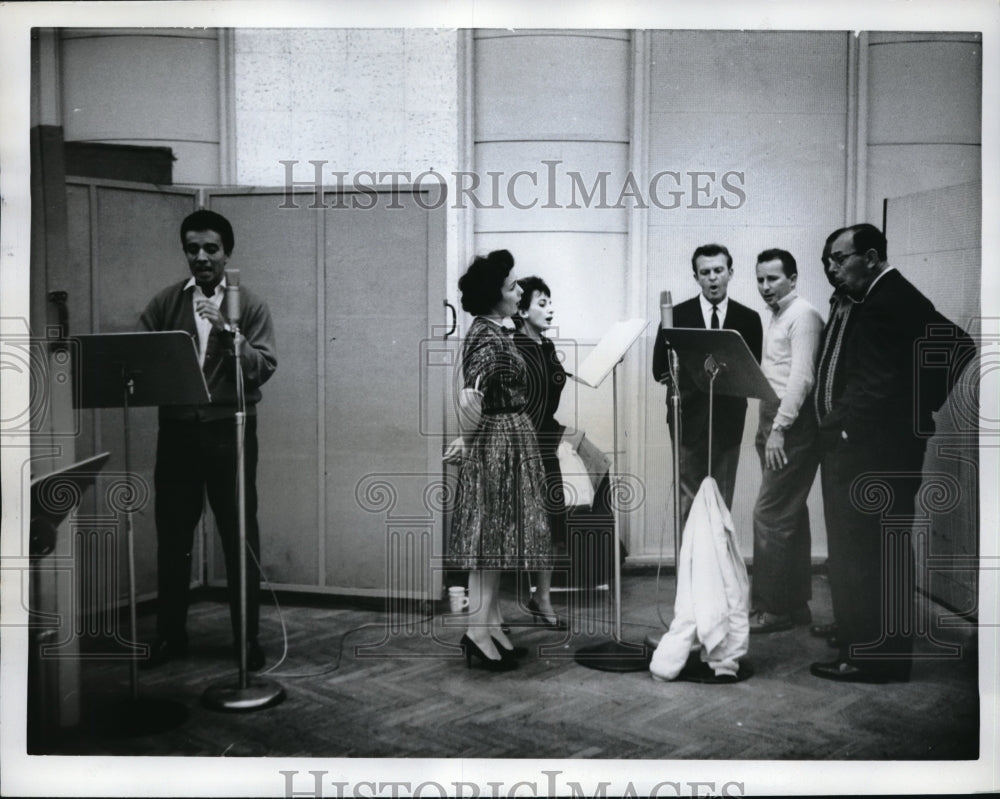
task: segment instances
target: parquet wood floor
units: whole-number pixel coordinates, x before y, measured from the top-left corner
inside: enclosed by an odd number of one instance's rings
[[[224,602],[206,598],[192,605],[189,620],[190,656],[139,675],[140,695],[177,701],[190,711],[186,722],[168,732],[128,738],[108,733],[101,710],[129,693],[129,669],[122,661],[83,660],[83,724],[74,733],[46,744],[45,751],[52,754],[328,757],[707,759],[932,760],[977,758],[979,722],[976,637],[971,626],[935,630],[935,637],[963,645],[961,659],[918,659],[910,684],[840,685],[811,677],[809,663],[830,658],[833,651],[803,628],[752,638],[748,658],[755,672],[749,680],[727,686],[655,682],[646,671],[618,674],[583,668],[571,656],[581,645],[607,639],[608,593],[556,595],[556,607],[570,610],[575,624],[566,635],[534,627],[509,589],[503,603],[514,641],[533,650],[516,671],[502,674],[467,668],[456,643],[462,634],[461,619],[450,615],[388,617],[378,610],[352,606],[320,607],[283,600],[280,616],[272,604],[262,610],[262,639],[272,666],[282,652],[282,620],[287,633],[288,656],[266,676],[284,686],[288,698],[278,706],[249,713],[229,713],[206,709],[200,701],[206,685],[238,676],[230,650],[228,612]],[[662,632],[672,615],[673,581],[646,573],[624,574],[622,639],[640,643],[647,634]],[[817,622],[831,618],[826,578],[816,575],[812,608]],[[142,614],[139,633],[152,636],[153,616]],[[919,654],[934,654],[932,643],[920,642]]]

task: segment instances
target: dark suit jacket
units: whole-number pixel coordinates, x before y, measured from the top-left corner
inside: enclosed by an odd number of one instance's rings
[[[844,430],[852,441],[870,443],[874,447],[892,447],[928,437],[933,431],[932,413],[940,408],[959,373],[976,351],[971,338],[960,328],[938,312],[930,301],[897,270],[891,270],[878,281],[863,302],[854,306],[835,378],[844,388],[834,396],[832,410],[820,422],[821,431],[837,434]],[[934,351],[935,357],[921,357],[930,350]]]
[[[696,446],[708,441],[708,394],[695,388],[689,376],[686,381],[682,375],[681,386],[682,441],[685,446]],[[747,406],[746,398],[715,395],[713,411],[713,440],[722,449],[738,446],[742,439]],[[723,328],[734,330],[742,336],[758,363],[761,359],[763,334],[761,320],[756,312],[730,298]],[[673,313],[674,327],[705,329],[698,295],[675,306]],[[655,379],[660,380],[668,371],[668,351],[658,328],[654,345],[652,371]],[[673,430],[672,409],[668,405],[668,422]]]

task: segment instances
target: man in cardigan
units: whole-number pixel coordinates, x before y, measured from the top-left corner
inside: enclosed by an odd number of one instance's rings
[[[833,640],[840,650],[834,661],[812,663],[812,675],[841,682],[880,682],[909,680],[912,656],[914,563],[910,535],[926,442],[933,429],[932,413],[942,406],[957,368],[942,378],[940,370],[926,370],[920,355],[920,341],[951,342],[951,363],[959,367],[976,353],[970,337],[938,312],[930,301],[887,261],[887,243],[881,231],[868,223],[840,230],[829,247],[829,273],[833,282],[852,302],[844,324],[831,320],[822,346],[815,396],[820,435],[822,484],[829,553],[828,564],[835,623]]]
[[[203,497],[206,493],[219,530],[225,558],[234,641],[239,641],[239,593],[238,508],[236,487],[237,457],[235,430],[237,392],[233,329],[224,316],[222,306],[226,286],[225,267],[235,244],[231,225],[222,215],[202,209],[183,219],[179,235],[192,277],[161,290],[150,302],[140,318],[141,328],[148,331],[182,330],[192,335],[211,398],[205,406],[161,406],[154,480],[158,575],[157,639],[145,667],[155,667],[187,653],[186,621],[194,530],[203,510]],[[258,452],[255,405],[261,398],[260,388],[276,369],[274,330],[268,306],[241,285],[238,327],[241,338],[240,358],[246,409],[244,448],[245,489],[247,668],[259,671],[266,659],[258,641],[259,597],[259,537],[255,477]]]
[[[694,277],[702,290],[699,295],[677,305],[673,310],[673,326],[681,328],[731,329],[741,334],[758,363],[762,352],[762,323],[756,312],[728,297],[727,287],[733,273],[733,259],[726,247],[718,244],[707,244],[696,249],[691,260]],[[693,499],[708,471],[708,394],[694,387],[689,380],[681,380],[681,439],[679,446],[682,518],[686,521]],[[728,507],[732,506],[740,448],[744,427],[747,405],[746,398],[715,395],[713,407],[712,443],[712,472]],[[654,347],[652,368],[655,379],[665,383],[669,380],[668,350],[658,328]],[[674,421],[668,402],[668,422],[673,435]]]

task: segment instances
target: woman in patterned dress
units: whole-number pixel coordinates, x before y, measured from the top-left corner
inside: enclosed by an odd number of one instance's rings
[[[458,395],[461,437],[447,447],[445,462],[460,462],[456,507],[448,548],[449,559],[456,568],[469,570],[469,617],[462,645],[469,666],[474,658],[489,670],[506,670],[516,667],[515,649],[503,631],[499,605],[499,587],[502,570],[525,568],[535,571],[550,567],[552,542],[544,494],[544,472],[532,423],[524,411],[527,402],[526,367],[513,342],[511,316],[515,315],[522,292],[513,269],[514,259],[507,250],[499,250],[475,259],[459,282],[463,310],[476,315],[463,344],[463,388]]]

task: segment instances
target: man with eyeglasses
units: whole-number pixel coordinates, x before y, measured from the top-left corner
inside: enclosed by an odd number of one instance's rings
[[[934,429],[931,414],[943,405],[949,387],[918,375],[918,346],[933,326],[939,335],[945,325],[962,348],[971,347],[971,339],[939,313],[925,296],[887,262],[887,242],[881,231],[869,224],[859,224],[831,233],[825,260],[830,281],[848,302],[834,304],[823,338],[814,397],[821,441],[821,478],[828,543],[828,565],[835,625],[818,625],[812,632],[829,635],[839,654],[833,661],[812,663],[813,676],[843,682],[908,681],[911,672],[914,568],[910,531],[928,431]]]
[[[139,319],[143,331],[181,330],[191,335],[211,398],[209,404],[197,406],[164,406],[159,409],[159,428],[154,479],[158,578],[157,639],[143,668],[152,668],[187,654],[186,623],[194,531],[202,513],[205,493],[216,520],[225,556],[231,620],[235,641],[239,640],[239,589],[238,506],[236,493],[237,455],[235,436],[237,401],[234,331],[222,312],[226,285],[225,267],[234,247],[234,234],[228,219],[204,208],[186,216],[180,227],[180,238],[191,276],[167,287],[152,299]],[[259,538],[255,476],[257,460],[256,405],[261,397],[260,389],[276,369],[274,328],[267,305],[249,290],[240,285],[238,327],[241,339],[240,357],[246,413],[244,443],[245,492],[247,669],[255,672],[264,666],[265,655],[258,642],[259,596]]]

